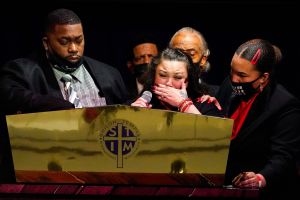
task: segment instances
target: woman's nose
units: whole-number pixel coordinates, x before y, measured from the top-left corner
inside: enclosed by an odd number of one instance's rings
[[[144,59],[144,63],[149,64],[151,61],[152,57],[146,55]]]
[[[167,86],[172,86],[172,78],[168,78],[168,79],[166,83]]]

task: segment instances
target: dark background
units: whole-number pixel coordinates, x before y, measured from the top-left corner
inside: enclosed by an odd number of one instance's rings
[[[258,38],[266,39],[281,48],[283,55],[283,60],[277,72],[279,81],[291,92],[300,98],[300,78],[298,70],[299,66],[298,62],[300,55],[299,45],[300,27],[300,7],[296,1],[268,1],[264,0],[258,1],[254,0],[240,1],[228,0],[222,1],[212,0],[208,1],[194,0],[119,0],[80,0],[42,1],[38,3],[33,1],[20,1],[12,0],[1,6],[0,14],[1,30],[0,28],[1,48],[0,64],[18,57],[25,56],[41,45],[41,36],[43,20],[49,11],[62,7],[74,10],[82,20],[84,28],[86,42],[85,55],[89,56],[112,65],[122,71],[126,66],[126,58],[130,41],[136,35],[147,33],[154,35],[161,48],[165,48],[172,34],[183,26],[191,26],[203,33],[208,43],[211,54],[209,60],[212,66],[211,74],[215,77],[213,84],[220,84],[229,71],[229,67],[232,56],[238,46],[249,39]]]

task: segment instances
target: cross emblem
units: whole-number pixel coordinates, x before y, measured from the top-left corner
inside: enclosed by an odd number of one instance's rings
[[[123,120],[118,120],[118,122],[112,123],[110,124],[112,125],[106,128],[102,138],[102,143],[104,147],[106,152],[107,152],[111,155],[117,158],[117,168],[123,168],[123,164],[124,156],[126,156],[132,153],[136,148],[138,140],[139,140],[136,134],[136,129],[130,122]]]

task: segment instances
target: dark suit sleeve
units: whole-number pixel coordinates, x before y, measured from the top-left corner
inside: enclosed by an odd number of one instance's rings
[[[232,89],[230,81],[230,76],[226,77],[218,89],[218,90],[215,96],[220,104],[222,108],[223,109],[225,114],[228,115],[229,111],[230,104],[233,96],[232,91]]]
[[[9,62],[2,67],[0,71],[0,92],[1,110],[8,114],[13,114],[19,112],[23,113],[32,112],[36,112],[54,110],[73,108],[72,104],[62,98],[60,98],[49,93],[49,87],[44,73],[40,67],[34,62],[25,59],[21,60],[20,59],[13,61]]]
[[[216,106],[215,107],[214,103],[210,103],[204,102],[203,103],[199,102],[197,100],[193,102],[195,106],[201,113],[201,114],[206,115],[218,117],[224,117],[224,115],[225,115],[223,111],[218,110]]]
[[[113,94],[114,98],[115,96],[113,104],[125,104],[127,103],[129,98],[129,94],[126,86],[125,85],[122,77],[118,70],[115,69],[114,72],[114,76],[113,74],[114,79],[114,83],[115,83],[113,87],[114,96]]]
[[[299,132],[300,128],[300,107],[292,106],[284,110],[281,110],[276,117],[277,123],[273,124],[274,128],[272,130],[274,131],[271,136],[270,140],[271,150],[270,154],[271,156],[268,163],[266,165],[260,172],[266,179],[268,183],[284,186],[289,184],[287,183],[295,177],[289,177],[295,169],[294,166],[295,158],[298,158],[300,149],[300,136]]]

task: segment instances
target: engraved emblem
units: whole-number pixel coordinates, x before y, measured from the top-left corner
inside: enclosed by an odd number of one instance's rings
[[[100,139],[104,152],[111,157],[117,160],[117,168],[123,168],[123,161],[127,158],[134,154],[136,151],[140,140],[139,135],[140,135],[136,127],[130,122],[126,120],[118,119],[117,119],[108,123],[101,132],[100,135]]]

